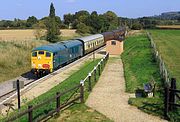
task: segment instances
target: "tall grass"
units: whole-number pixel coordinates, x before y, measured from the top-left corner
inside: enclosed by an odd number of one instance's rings
[[[47,44],[49,42],[36,40],[32,40],[30,41],[0,41],[0,77],[0,82],[2,82],[16,77],[19,76],[24,73],[28,71],[30,71],[31,65],[30,60],[31,52],[32,48],[43,44]]]

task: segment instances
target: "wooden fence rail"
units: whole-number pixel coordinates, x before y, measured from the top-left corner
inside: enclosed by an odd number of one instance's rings
[[[164,83],[165,87],[164,88],[164,117],[167,119],[169,119],[168,114],[169,111],[172,111],[176,109],[176,107],[180,107],[180,104],[177,103],[178,99],[180,102],[180,95],[179,97],[180,91],[180,90],[177,90],[176,87],[176,78],[172,78],[174,77],[169,73],[163,60],[161,55],[160,54],[154,41],[150,33],[148,32],[147,31],[147,35],[151,43],[151,47],[153,48],[153,52],[155,59],[158,63],[159,64],[160,74],[162,78],[165,82]]]
[[[92,89],[92,74],[94,74],[94,80],[96,83],[97,79],[97,71],[99,76],[101,76],[100,75],[103,70],[103,69],[109,58],[109,54],[107,53],[104,58],[101,59],[101,60],[87,76],[85,79],[80,81],[80,84],[77,85],[63,92],[57,92],[56,95],[43,102],[39,104],[34,106],[30,105],[28,107],[24,112],[19,113],[19,114],[7,119],[6,121],[8,122],[17,120],[17,119],[26,115],[28,115],[28,122],[39,121],[41,121],[47,118],[48,117],[61,112],[61,110],[68,106],[72,104],[76,101],[80,100],[81,103],[84,103],[84,99],[85,85],[84,85],[88,78],[88,91],[90,92]],[[39,118],[35,120],[34,121],[33,115],[33,111],[34,111],[39,108],[43,106],[47,105],[51,102],[52,102],[55,101],[56,103],[56,108],[53,110],[48,112],[46,115]],[[59,102],[61,101],[61,97],[66,94],[73,91],[76,91],[66,100],[67,101],[63,103]],[[73,99],[71,99],[72,97],[79,89],[80,93],[80,94]]]
[[[150,41],[151,45],[151,46],[153,49],[153,54],[155,58],[156,62],[157,61],[159,65],[160,74],[162,78],[165,82],[166,83],[164,84],[169,86],[170,80],[172,77],[169,72],[165,64],[163,59],[162,58],[161,54],[160,54],[154,41],[150,33],[148,32],[147,31],[147,35]]]
[[[164,108],[165,108],[164,112],[165,118],[169,118],[168,116],[168,112],[171,111],[175,110],[177,108],[175,107],[180,107],[180,104],[178,104],[178,101],[180,101],[180,96],[179,98],[180,90],[177,90],[176,87],[176,80],[177,79],[173,78],[171,80],[171,85],[170,87],[168,86],[165,87],[165,93]]]

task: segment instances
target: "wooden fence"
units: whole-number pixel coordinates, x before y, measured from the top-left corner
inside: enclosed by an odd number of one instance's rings
[[[37,105],[31,106],[33,105],[29,105],[27,109],[23,112],[19,113],[19,114],[5,120],[5,121],[9,122],[14,121],[24,116],[28,116],[28,120],[26,121],[30,122],[37,121],[41,121],[49,117],[49,116],[53,116],[55,114],[60,113],[62,109],[66,108],[67,106],[71,105],[77,101],[81,100],[80,101],[82,104],[84,101],[84,93],[86,92],[85,88],[86,89],[90,92],[92,89],[92,81],[97,81],[97,77],[101,75],[101,73],[103,70],[109,58],[109,54],[107,53],[104,58],[101,59],[101,60],[87,76],[85,79],[80,81],[80,84],[79,84],[74,87],[67,90],[63,92],[58,92],[51,98],[50,98],[43,102]],[[33,116],[33,111],[34,111],[41,107],[45,107],[51,102],[56,102],[56,108],[55,106],[54,110],[48,111],[46,115],[44,116],[38,117],[38,119],[34,119]],[[67,102],[61,103],[61,97],[71,92],[73,91],[73,93],[69,98],[65,100]],[[77,91],[79,91],[79,95],[76,95],[72,100],[72,98]],[[86,87],[85,83],[86,85],[87,83],[87,89]]]
[[[177,90],[176,87],[176,79],[174,78],[171,79],[171,83],[170,87],[168,86],[165,87],[165,96],[164,105],[165,111],[164,109],[164,114],[167,119],[169,118],[168,116],[168,112],[172,111],[176,109],[176,107],[180,107],[180,104],[177,103],[180,103],[180,90]]]
[[[169,113],[167,112],[172,111],[176,109],[176,107],[180,107],[180,104],[177,104],[180,102],[180,98],[179,93],[180,95],[180,90],[177,90],[176,87],[176,78],[173,78],[168,71],[164,62],[161,55],[160,54],[154,41],[152,37],[148,31],[147,33],[148,37],[151,43],[151,47],[153,48],[153,52],[155,59],[158,63],[159,64],[160,74],[162,78],[165,82],[164,83],[164,114],[165,118],[169,119],[168,114]]]
[[[165,82],[164,84],[166,85],[170,85],[169,82],[170,84],[170,80],[172,76],[169,74],[171,73],[169,73],[164,61],[163,60],[161,55],[158,50],[156,45],[152,37],[148,31],[147,34],[147,35],[151,43],[151,47],[153,48],[153,54],[155,59],[158,63],[161,77]]]

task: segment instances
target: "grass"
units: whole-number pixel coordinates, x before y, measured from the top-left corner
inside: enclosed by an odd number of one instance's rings
[[[1,56],[0,61],[0,82],[2,82],[16,77],[19,76],[24,73],[28,71],[30,71],[31,66],[30,61],[30,56],[32,48],[43,44],[47,44],[49,42],[44,41],[33,40],[29,41],[0,41],[0,52]]]
[[[145,34],[129,36],[125,42],[125,51],[122,56],[125,71],[126,87],[127,92],[134,92],[134,90],[138,87],[142,88],[143,87],[143,83],[147,83],[151,78],[152,77],[154,78],[156,82],[155,97],[151,98],[130,98],[128,102],[132,105],[136,106],[141,110],[145,112],[150,114],[155,115],[162,117],[164,116],[164,99],[163,82],[160,78],[158,66],[156,62],[155,63],[153,57],[152,52],[152,48],[150,48],[150,42]],[[172,40],[177,39],[178,33],[177,31],[169,31],[165,30],[164,34],[160,33],[162,32],[159,30],[154,30],[150,32],[154,35],[154,32],[162,44],[160,45],[165,45],[172,48],[168,49],[170,50],[163,51],[161,50],[163,54],[163,52],[169,52],[170,54],[171,50],[173,53],[177,54],[179,53],[175,53],[175,50],[179,50],[178,49],[175,45],[179,45],[177,41],[175,41],[176,44],[172,43],[174,41],[169,41]],[[170,121],[175,122],[179,122],[180,120],[180,111],[178,110],[174,110],[176,111],[170,112]],[[163,58],[168,56],[168,54],[164,53],[164,57]],[[162,34],[163,35],[164,35],[164,39],[161,39]],[[172,46],[173,48],[172,44],[176,47],[173,50]],[[163,49],[166,47],[158,47]],[[168,42],[164,40],[166,39],[169,40]],[[171,56],[173,55],[171,52]]]
[[[63,113],[59,116],[61,117],[56,117],[50,120],[49,122],[112,122],[112,121],[103,115],[96,111],[90,108],[83,104],[78,104],[74,106],[72,106],[68,109],[63,111]]]
[[[79,84],[80,80],[85,78],[87,75],[94,67],[100,60],[99,59],[91,63],[90,61],[86,62],[84,66],[79,69],[81,70],[79,70],[71,75],[71,76],[61,83],[47,92],[38,97],[31,101],[27,103],[22,107],[21,111],[25,110],[27,107],[27,105],[36,105],[50,98],[56,94],[56,92],[63,91]],[[77,105],[71,107],[66,111],[70,111],[70,116],[68,117],[69,121],[74,121],[78,120],[78,118],[76,118],[74,113],[78,112],[79,114],[79,120],[83,117],[84,117],[86,121],[86,115],[89,120],[87,121],[93,121],[96,119],[98,119],[98,121],[111,121],[102,115],[97,112],[91,112],[90,108],[89,108],[83,104],[75,104]],[[51,102],[45,107],[41,107],[41,108],[34,111],[33,110],[33,115],[34,119],[36,119],[41,116],[45,115],[49,111],[53,110],[55,108],[56,104],[55,102]],[[71,95],[73,93],[69,93],[61,97],[61,103],[65,102]],[[16,121],[27,121],[27,117],[25,116]],[[85,92],[85,98],[86,100],[90,92]],[[56,121],[56,119],[52,119],[52,121]],[[95,83],[96,82],[93,82],[93,86]],[[84,114],[80,114],[82,111],[83,113]],[[61,118],[61,115],[59,119],[63,119]],[[14,115],[14,113],[11,114]],[[87,85],[86,83],[85,86]],[[86,89],[87,91],[87,86]]]
[[[171,75],[177,79],[177,86],[179,90],[180,88],[180,52],[180,41],[179,43],[180,37],[180,30],[150,30],[149,32],[151,33],[153,38],[162,57],[165,62],[166,65]]]
[[[141,35],[132,36],[128,37],[125,41],[125,50],[122,56],[122,61],[123,59],[125,73],[126,85],[126,91],[132,93],[138,88],[143,88],[143,84],[149,82],[152,78],[152,77],[154,78],[156,82],[160,84],[160,79],[157,65],[156,64],[153,60],[153,58],[150,47],[150,43],[147,38],[145,34],[141,34]]]
[[[35,47],[49,43],[46,41],[40,40],[36,40],[35,41],[33,33],[35,31],[31,29],[29,30],[0,30],[0,55],[1,53],[0,62],[0,82],[3,82],[17,77],[31,70],[31,61],[30,57],[31,53],[31,50]],[[75,30],[61,30],[62,34],[62,40],[66,40],[74,38],[76,38],[82,36],[76,33],[75,34]]]

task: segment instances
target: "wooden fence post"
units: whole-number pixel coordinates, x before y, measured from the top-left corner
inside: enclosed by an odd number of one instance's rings
[[[17,91],[18,103],[18,108],[19,110],[21,106],[20,103],[21,103],[20,98],[20,83],[18,79],[17,81],[17,85],[16,83],[17,87]]]
[[[175,92],[173,91],[170,92],[170,97],[169,102],[173,104],[175,104]],[[170,88],[174,90],[176,89],[176,80],[177,79],[173,78],[171,80],[171,87]],[[170,110],[176,109],[175,108],[175,106],[174,106],[170,104],[169,109]]]
[[[101,68],[103,71],[103,59],[101,59]]]
[[[165,88],[165,94],[164,107],[165,111],[164,109],[164,115],[166,119],[168,119],[169,105],[169,89],[167,85]]]
[[[89,88],[88,86],[88,91],[91,91],[92,90],[91,83],[91,73],[89,73],[88,82],[89,86],[88,84]]]
[[[58,114],[60,111],[60,93],[58,91],[56,94],[56,110]]]
[[[33,122],[33,109],[32,111],[33,106],[31,105],[29,106],[28,107],[28,111],[29,109],[28,116],[28,122]]]
[[[80,99],[81,103],[84,103],[84,81],[82,79],[80,82]]]
[[[94,67],[94,80],[96,83],[96,67]]]
[[[100,63],[98,63],[99,75],[100,77],[101,74]]]

